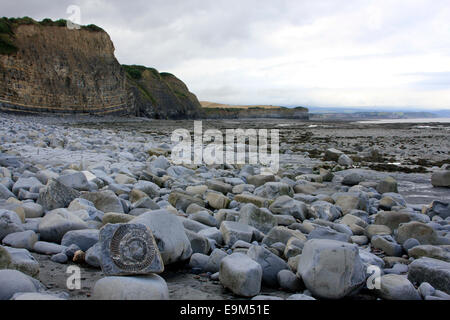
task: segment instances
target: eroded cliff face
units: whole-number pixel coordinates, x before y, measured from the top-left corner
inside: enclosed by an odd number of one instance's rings
[[[47,19],[39,23],[30,18],[8,19],[3,17],[0,21],[0,111],[41,114],[50,113],[73,113],[103,115],[123,115],[142,116],[160,119],[170,119],[193,118],[199,114],[201,107],[195,95],[191,93],[183,82],[171,74],[158,72],[154,69],[138,66],[121,66],[114,56],[114,47],[109,35],[100,28],[92,25],[74,31],[67,28],[64,20],[52,21]]]
[[[129,89],[133,92],[133,105],[135,105],[136,115],[159,119],[186,119],[198,117],[201,111],[201,106],[196,96],[188,90],[187,86],[183,82],[173,75],[168,73],[160,73],[155,69],[142,66],[123,66],[127,73]]]
[[[127,89],[127,81],[125,72],[114,56],[114,47],[107,33],[103,31],[93,31],[85,29],[71,30],[65,27],[53,26],[45,26],[36,24],[12,25],[14,46],[18,49],[14,54],[0,54],[0,108],[5,111],[14,111],[38,113],[53,113],[128,114],[134,112],[134,106],[129,103],[129,93]]]
[[[309,116],[308,109],[302,107],[292,108],[278,107],[269,109],[265,108],[260,108],[256,107],[254,108],[203,108],[203,117],[207,119],[253,119],[257,118],[280,119],[290,119],[309,120]]]

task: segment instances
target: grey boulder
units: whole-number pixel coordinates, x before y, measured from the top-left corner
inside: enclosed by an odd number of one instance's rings
[[[331,299],[338,299],[355,293],[362,287],[365,282],[366,276],[364,266],[360,258],[358,247],[355,245],[333,240],[314,239],[306,242],[301,255],[297,270],[307,288],[312,292],[314,296]]]
[[[233,253],[223,259],[220,265],[219,278],[222,285],[230,290],[238,296],[251,297],[258,295],[261,289],[262,273],[262,267],[256,262],[246,255],[241,253]]]
[[[169,293],[166,281],[161,277],[152,273],[151,275],[141,276],[112,276],[103,278],[97,281],[93,289],[92,299],[96,300],[169,300]]]

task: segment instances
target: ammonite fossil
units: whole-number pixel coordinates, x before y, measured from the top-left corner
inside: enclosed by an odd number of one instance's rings
[[[155,257],[155,244],[152,237],[145,227],[143,226],[128,224],[120,226],[114,233],[111,239],[110,246],[111,259],[118,268],[125,271],[139,271],[145,269],[151,264]]]

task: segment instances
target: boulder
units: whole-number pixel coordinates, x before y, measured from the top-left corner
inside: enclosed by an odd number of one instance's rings
[[[430,226],[426,224],[416,221],[412,221],[412,222],[401,224],[398,229],[397,237],[397,241],[402,244],[409,238],[414,238],[418,240],[422,244],[440,245],[441,244],[450,244],[450,239],[439,237],[435,230]]]
[[[199,198],[193,196],[187,193],[185,193],[178,191],[174,191],[172,192],[171,192],[168,199],[169,203],[177,209],[185,212],[188,206],[194,203],[202,207],[205,207],[205,204],[203,200]]]
[[[90,189],[91,188],[87,179],[83,172],[76,172],[72,173],[59,176],[56,180],[61,183],[70,188],[80,191],[89,191]]]
[[[187,236],[182,223],[175,215],[166,210],[162,209],[142,214],[129,222],[132,223],[138,224],[140,223],[150,228],[160,251],[165,266],[166,265],[179,261],[188,260],[192,253],[191,244]]]
[[[294,237],[300,240],[301,241],[306,242],[306,236],[301,232],[297,230],[293,230],[286,227],[281,226],[277,226],[277,227],[272,228],[266,236],[264,236],[262,243],[268,246],[270,246],[275,243],[279,242],[285,244],[289,241],[290,238]]]
[[[444,171],[442,171],[434,172],[431,177],[431,184],[435,187],[450,187],[450,171],[448,170]]]
[[[379,224],[370,224],[372,225],[368,225],[365,230],[365,234],[370,240],[373,236],[378,235],[391,235],[392,233],[392,231],[388,226]]]
[[[39,274],[39,264],[37,260],[32,256],[28,250],[24,249],[13,248],[0,246],[0,269],[10,269],[17,270],[26,274],[30,276],[35,277]]]
[[[232,192],[233,186],[227,183],[217,180],[210,180],[206,181],[206,186],[210,189],[221,193],[225,195]]]
[[[280,270],[277,276],[278,284],[279,282],[279,287],[283,290],[291,292],[299,292],[302,286],[302,282],[301,279],[299,279],[295,273],[289,270],[288,270],[282,269],[284,270]]]
[[[40,189],[39,196],[37,202],[39,204],[43,207],[45,211],[53,210],[59,208],[64,208],[68,206],[72,200],[79,197],[80,193],[76,190],[65,185],[56,180],[51,179],[46,186]]]
[[[429,207],[425,209],[425,213],[431,218],[435,217],[433,216],[438,216],[444,220],[450,217],[450,202],[446,202],[437,200],[434,200]]]
[[[21,189],[32,192],[38,192],[41,187],[43,187],[43,185],[39,180],[34,177],[27,177],[29,178],[20,177],[14,184],[12,188],[12,192],[17,195],[18,194],[20,189]]]
[[[428,218],[427,216],[421,214],[404,211],[381,211],[375,215],[375,224],[388,226],[392,230],[397,229],[401,223],[407,223],[412,221],[427,222]]]
[[[434,295],[436,291],[429,283],[425,282],[424,282],[422,283],[421,283],[418,289],[419,292],[423,298]]]
[[[152,199],[160,196],[160,187],[154,183],[149,181],[141,180],[140,180],[134,185],[134,189],[136,189],[142,191],[148,195]]]
[[[270,203],[269,199],[263,198],[255,195],[249,194],[243,193],[245,194],[239,194],[234,197],[234,200],[238,202],[245,203],[251,203],[257,206],[258,207],[269,207]]]
[[[78,198],[76,199],[75,199],[69,204],[68,209],[70,211],[76,211],[85,210],[88,214],[90,219],[95,219],[99,221],[101,221],[103,217],[103,212],[97,209],[96,208],[93,202],[90,201],[82,198]]]
[[[241,207],[240,216],[238,222],[252,226],[264,233],[269,232],[273,227],[277,226],[277,222],[275,217],[269,210],[265,209],[261,209],[254,205],[249,203]]]
[[[316,226],[307,236],[307,240],[316,239],[327,239],[345,242],[350,242],[351,236],[349,234],[336,231],[330,227],[318,226]]]
[[[36,233],[35,232],[31,230],[27,230],[27,231],[12,233],[7,235],[2,241],[3,244],[14,248],[21,248],[29,250],[32,250],[36,241],[38,241],[38,237]]]
[[[413,285],[405,276],[394,274],[381,275],[380,288],[377,292],[381,298],[388,300],[421,300],[420,295]]]
[[[348,156],[344,154],[343,154],[339,156],[338,161],[337,161],[339,165],[343,166],[348,167],[353,165],[353,160]]]
[[[22,221],[16,213],[12,211],[1,209],[0,210],[0,241],[2,240],[8,235],[12,233],[15,233],[24,231],[24,229],[22,225]]]
[[[6,200],[12,197],[13,198],[17,197],[7,188],[7,187],[2,184],[0,184],[0,200]]]
[[[251,242],[253,237],[254,229],[248,225],[242,223],[230,221],[223,221],[220,226],[220,230],[222,234],[225,244],[229,245],[233,245],[236,241],[241,240],[248,242]]]
[[[391,256],[395,256],[399,257],[402,256],[402,246],[396,243],[392,236],[388,235],[376,235],[371,238],[371,244],[373,248],[379,249],[385,252],[386,255]]]
[[[214,240],[217,244],[221,245],[223,242],[223,238],[222,234],[220,230],[214,227],[210,227],[212,228],[201,229],[203,230],[198,231],[198,234],[207,238],[210,239]]]
[[[290,215],[297,219],[302,221],[306,219],[308,212],[307,207],[305,203],[294,199],[286,195],[277,198],[270,206],[269,209],[272,213],[277,214]]]
[[[268,250],[260,246],[252,245],[247,252],[247,255],[253,260],[260,264],[262,268],[262,280],[265,285],[272,287],[278,287],[278,273],[282,270],[288,270],[289,268],[285,261]]]
[[[340,156],[344,154],[343,152],[334,148],[330,148],[325,151],[324,161],[333,161],[337,162]]]
[[[109,213],[104,214],[102,221],[102,222],[104,225],[110,223],[114,224],[117,223],[126,223],[134,219],[136,217],[128,214],[120,213],[107,212]]]
[[[206,195],[205,199],[212,208],[217,209],[224,209],[228,208],[230,201],[230,199],[222,194],[222,193],[214,191],[209,191]]]
[[[90,192],[86,192],[81,195],[81,198],[88,200],[94,204],[95,208],[103,212],[107,212],[124,213],[123,205],[120,200],[113,191],[109,190],[104,190],[102,191]]]
[[[272,175],[251,175],[253,176],[248,176],[247,179],[248,184],[254,185],[255,187],[259,187],[263,185],[268,182],[272,182],[275,181],[275,177]]]
[[[376,189],[380,194],[389,193],[391,192],[398,193],[398,189],[397,182],[394,178],[389,176],[384,179],[377,184]]]
[[[366,211],[368,207],[368,206],[367,202],[362,199],[362,198],[355,194],[343,194],[336,198],[335,205],[340,207],[341,208],[344,215],[348,214],[349,213],[353,210],[361,210]]]
[[[34,244],[33,251],[42,254],[48,255],[52,255],[57,254],[62,252],[67,248],[64,246],[62,246],[54,243],[42,241],[38,241]]]
[[[413,258],[418,259],[422,257],[427,257],[442,260],[448,262],[450,262],[450,249],[441,247],[440,246],[426,245],[417,245],[408,250],[408,255]]]
[[[57,209],[49,212],[43,217],[39,225],[40,240],[47,241],[56,243],[60,243],[64,235],[69,231],[74,230],[87,229],[87,223],[81,219],[70,211]]]
[[[100,262],[101,256],[101,248],[100,243],[96,243],[96,244],[89,248],[86,252],[85,258],[85,262],[92,267],[96,268],[100,268],[101,266],[101,260]]]
[[[28,293],[32,292],[35,293],[43,288],[39,281],[21,272],[16,270],[5,269],[0,271],[0,284],[1,282],[0,291],[0,300],[8,300],[12,298],[16,293]]]
[[[353,172],[345,175],[342,181],[343,186],[344,185],[351,186],[357,185],[361,182],[363,181],[363,177],[359,174],[355,172]]]
[[[154,274],[143,276],[112,276],[103,278],[97,281],[93,289],[92,299],[96,300],[169,300],[169,293],[167,285],[163,278]]]
[[[294,194],[292,187],[285,183],[279,182],[269,182],[255,189],[254,194],[255,195],[263,198],[272,199],[285,195],[292,197]]]
[[[450,295],[450,263],[444,261],[426,257],[423,257],[412,262],[409,266],[408,279],[412,282],[418,284],[425,282],[427,282],[435,288],[443,291]]]
[[[65,246],[69,246],[73,244],[77,245],[82,251],[86,251],[94,245],[99,241],[99,230],[93,229],[85,229],[79,230],[68,231],[63,237],[61,241],[61,245]]]
[[[355,293],[364,285],[366,278],[365,269],[360,257],[358,247],[355,245],[333,240],[312,239],[306,242],[301,255],[297,271],[308,289],[312,292],[314,296],[331,299],[338,299]]]
[[[28,301],[47,301],[45,300],[54,301],[59,301],[68,300],[61,295],[61,296],[58,296],[46,293],[37,293],[32,292],[28,293],[20,293],[14,294],[14,296],[9,300]]]
[[[199,222],[203,224],[211,227],[215,227],[218,226],[218,223],[214,216],[212,215],[207,211],[200,211],[189,215],[189,219]]]
[[[260,291],[263,271],[261,266],[246,255],[241,253],[233,253],[222,260],[220,265],[219,278],[222,285],[230,290],[237,295],[247,297],[252,297],[257,295]]]
[[[20,205],[23,209],[25,214],[25,218],[38,218],[43,216],[44,214],[44,210],[42,206],[36,203],[32,202],[26,202]]]
[[[220,265],[223,259],[228,256],[227,253],[219,249],[214,249],[211,254],[208,258],[207,263],[206,261],[205,271],[213,273],[218,272],[220,269]]]
[[[189,230],[185,230],[185,232],[190,242],[191,247],[193,253],[198,253],[207,254],[210,252],[211,248],[210,242],[208,238],[199,234]]]
[[[315,201],[311,206],[309,211],[309,215],[315,219],[321,219],[329,221],[333,221],[337,219],[341,216],[341,212],[339,208],[328,202],[324,201]]]

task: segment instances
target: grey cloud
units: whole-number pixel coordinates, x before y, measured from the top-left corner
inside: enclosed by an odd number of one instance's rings
[[[246,103],[272,103],[292,105],[309,104],[338,105],[340,100],[339,91],[341,81],[336,82],[334,89],[328,82],[312,90],[296,83],[288,71],[290,67],[299,74],[310,59],[314,59],[315,50],[324,56],[310,65],[324,62],[334,64],[370,61],[374,58],[394,64],[393,60],[432,53],[450,56],[450,16],[445,16],[449,0],[400,0],[394,1],[350,0],[346,1],[324,0],[137,0],[130,1],[116,0],[71,0],[11,1],[2,0],[2,16],[30,16],[39,20],[48,17],[53,19],[67,18],[66,9],[71,4],[80,5],[83,25],[93,23],[102,27],[110,34],[116,49],[116,55],[121,63],[146,65],[176,74],[197,94],[200,99],[239,104]],[[441,74],[422,74],[408,75],[416,80],[410,88],[424,90],[446,90],[445,86],[449,84],[448,68]],[[294,29],[291,43],[281,40],[284,29]],[[231,61],[240,62],[240,71],[236,71]],[[356,96],[360,93],[358,88],[348,87]],[[310,74],[301,75],[306,78],[314,76],[315,70],[309,70]],[[322,72],[325,81],[329,76],[324,70],[316,70]],[[321,27],[316,30],[314,25],[322,23]],[[280,85],[292,81],[292,86]],[[303,51],[312,53],[303,57]],[[373,24],[365,20],[374,18]]]

